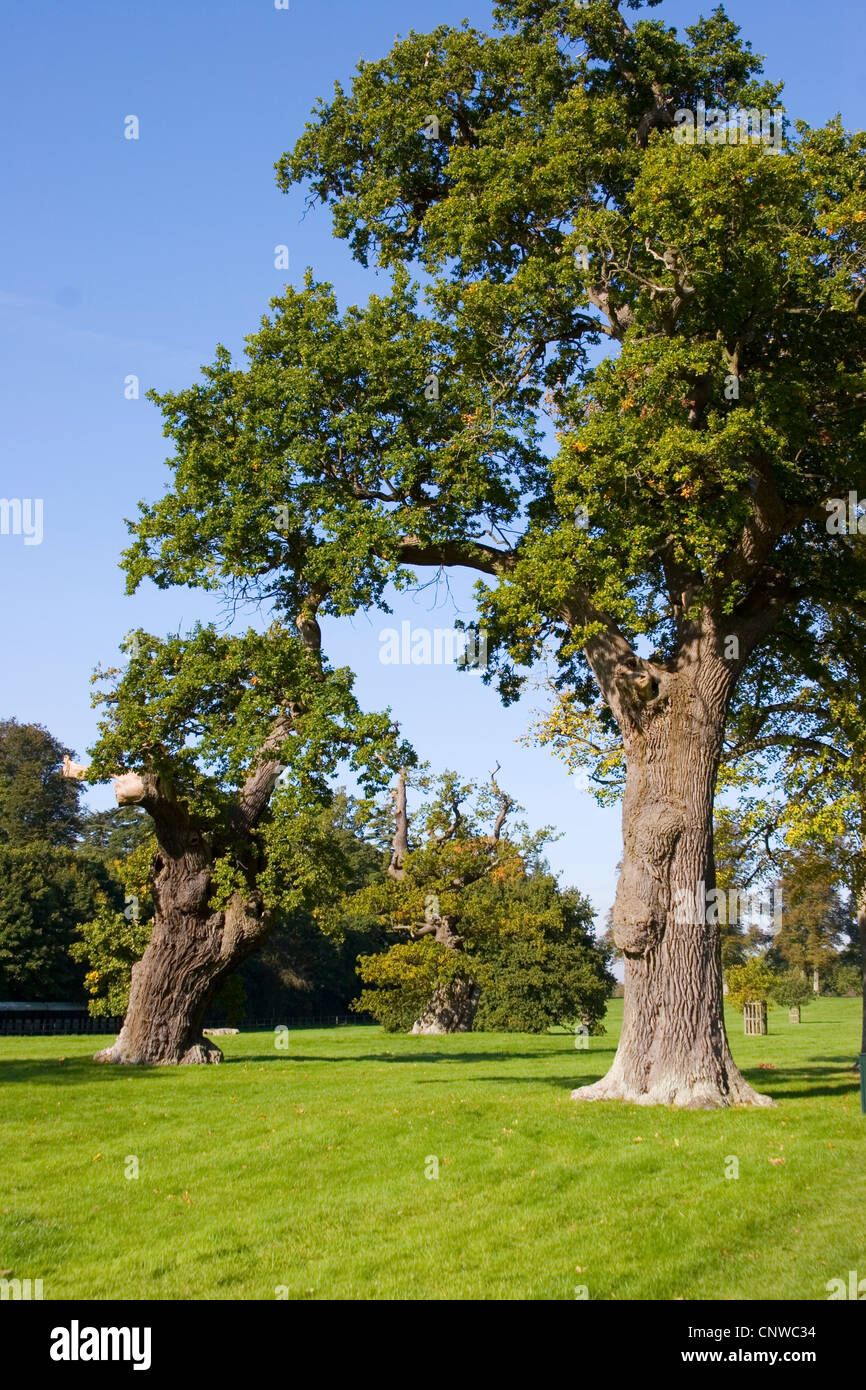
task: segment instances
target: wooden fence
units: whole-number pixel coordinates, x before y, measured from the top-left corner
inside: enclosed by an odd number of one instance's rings
[[[101,1035],[117,1035],[124,1020],[120,1017],[91,1017],[85,1012],[35,1012],[29,1013],[0,1010],[0,1036]],[[272,1031],[279,1027],[287,1027],[291,1032],[307,1028],[327,1028],[370,1025],[375,1021],[366,1016],[335,1015],[295,1018],[275,1015],[269,1018],[246,1021],[238,1025],[241,1032]],[[206,1027],[226,1027],[223,1021],[206,1022]]]
[[[746,1035],[758,1035],[762,1036],[767,1034],[767,1002],[763,1001],[746,1002],[744,1006],[744,1031]]]

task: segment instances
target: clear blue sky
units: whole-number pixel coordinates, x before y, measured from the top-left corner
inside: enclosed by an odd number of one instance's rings
[[[302,219],[302,195],[277,193],[272,164],[298,135],[315,99],[349,76],[359,58],[383,55],[397,34],[463,19],[484,26],[490,6],[462,0],[291,0],[290,11],[275,11],[272,0],[151,0],[133,6],[98,0],[76,4],[7,2],[0,32],[4,57],[0,115],[4,215],[0,224],[0,438],[0,496],[44,498],[44,542],[27,548],[20,537],[0,536],[0,715],[41,722],[82,755],[95,734],[89,682],[94,664],[114,662],[122,635],[137,625],[161,633],[210,614],[203,597],[186,591],[125,597],[117,560],[138,498],[158,496],[167,478],[160,416],[146,400],[124,400],[124,378],[139,375],[142,389],[187,386],[221,340],[236,352],[286,278],[298,285],[306,265],[335,282],[344,303],[363,301],[373,283],[331,236],[325,212]],[[378,659],[382,615],[372,614],[326,635],[330,658],[357,669],[359,694],[369,709],[391,705],[421,754],[435,765],[483,778],[498,758],[503,784],[526,806],[532,824],[553,822],[565,833],[550,851],[551,862],[605,910],[612,899],[620,843],[618,810],[600,811],[547,752],[518,745],[534,698],[506,711],[478,679],[440,667],[384,667]],[[787,112],[819,124],[838,111],[851,128],[866,125],[863,88],[864,0],[839,0],[820,6],[801,0],[733,1],[727,9],[766,60],[768,76],[785,78]],[[429,592],[401,602],[396,616],[429,627],[452,625],[453,607],[434,610]],[[686,0],[668,0],[652,14],[678,26],[693,21],[701,7]],[[273,247],[290,246],[290,273],[274,270]],[[140,140],[123,139],[123,120],[132,113],[140,118]],[[91,794],[94,805],[111,803],[106,788]],[[454,592],[465,601],[470,586],[458,584]]]

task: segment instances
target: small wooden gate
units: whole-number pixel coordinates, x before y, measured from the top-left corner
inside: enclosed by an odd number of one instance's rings
[[[746,1002],[744,1006],[744,1030],[746,1035],[767,1035],[767,1001],[760,1001]]]

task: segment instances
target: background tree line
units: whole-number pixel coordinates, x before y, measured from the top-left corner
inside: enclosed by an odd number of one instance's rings
[[[592,906],[577,890],[562,890],[540,855],[549,830],[533,835],[522,825],[505,835],[506,816],[517,808],[497,786],[478,788],[449,773],[436,780],[423,769],[412,779],[421,799],[417,813],[418,836],[408,830],[405,771],[400,777],[396,814],[390,798],[367,804],[339,791],[320,811],[319,839],[329,845],[327,886],[305,905],[285,913],[263,946],[226,980],[210,1005],[211,1021],[238,1024],[245,1019],[367,1013],[391,1028],[409,1028],[425,1011],[434,1021],[442,999],[465,983],[474,1000],[470,1018],[445,1021],[441,1032],[460,1026],[539,1032],[554,1023],[598,1028],[615,981],[608,968],[609,952],[592,938]],[[153,928],[152,863],[157,848],[149,816],[135,805],[94,812],[80,806],[83,781],[61,774],[70,752],[41,725],[0,721],[0,1000],[84,1003],[94,1016],[121,1016],[127,1008],[132,967],[145,953]],[[486,813],[496,823],[486,837],[481,822]]]

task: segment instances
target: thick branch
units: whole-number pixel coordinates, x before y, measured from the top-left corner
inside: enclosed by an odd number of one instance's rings
[[[280,748],[293,730],[296,710],[291,706],[277,718],[271,731],[261,747],[257,764],[247,777],[240,789],[233,816],[234,824],[241,833],[248,832],[257,824],[268,805],[278,778],[285,765],[281,759],[267,756]]]
[[[392,840],[392,855],[387,871],[390,876],[401,881],[405,875],[405,862],[408,851],[408,821],[406,783],[405,773],[400,771],[396,787],[390,792],[394,805],[395,828]]]
[[[425,542],[415,536],[408,535],[401,538],[398,550],[398,559],[405,564],[464,567],[499,576],[514,568],[515,558],[513,552],[498,550],[481,542],[465,541],[453,541],[437,544]]]
[[[496,775],[500,769],[498,761],[496,767],[491,774],[491,784],[495,794],[499,797],[499,808],[492,835],[494,842],[499,841],[506,819],[514,803],[511,797],[500,789],[496,781]]]

